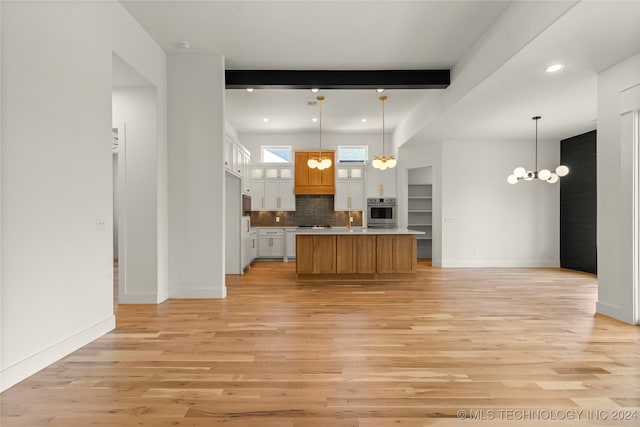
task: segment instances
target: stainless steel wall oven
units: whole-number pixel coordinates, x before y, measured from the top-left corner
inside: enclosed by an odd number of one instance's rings
[[[367,226],[373,228],[397,228],[397,203],[395,198],[367,198]]]

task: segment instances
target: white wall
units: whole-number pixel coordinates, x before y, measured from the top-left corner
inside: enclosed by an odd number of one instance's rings
[[[2,226],[2,335],[0,389],[5,389],[112,329],[116,325],[113,314],[112,219],[111,85],[112,53],[116,52],[159,88],[159,127],[165,126],[165,54],[118,2],[2,2],[2,177],[1,212]],[[97,227],[97,220],[105,220],[106,228]]]
[[[169,93],[169,169],[170,291],[170,298],[200,298],[223,297],[227,294],[224,282],[225,252],[225,208],[225,172],[222,166],[224,133],[224,59],[221,55],[184,52],[171,54],[168,59]]]
[[[319,133],[266,133],[262,134],[252,133],[239,133],[239,142],[246,147],[251,153],[251,163],[254,164],[260,163],[260,158],[261,154],[260,149],[260,145],[293,145],[293,151],[300,150],[317,150],[319,147]],[[375,155],[381,155],[382,147],[382,139],[380,133],[349,134],[341,133],[330,133],[322,131],[322,148],[328,150],[336,150],[338,145],[365,145],[369,146],[368,153],[370,161]],[[391,135],[386,135],[384,140],[389,140]]]
[[[598,74],[598,112],[597,175],[598,208],[597,219],[598,271],[598,301],[596,305],[597,312],[631,323],[637,322],[633,317],[633,221],[633,211],[633,162],[631,141],[624,141],[621,137],[620,107],[621,103],[620,92],[640,83],[640,53]]]
[[[534,169],[533,142],[495,141],[444,141],[442,148],[442,267],[559,267],[559,185],[551,185],[542,181],[520,182],[515,185],[508,184],[506,178],[516,166],[522,165],[528,169]],[[559,142],[539,142],[539,168],[550,168],[559,165]]]
[[[432,165],[433,193],[433,265],[445,267],[559,267],[559,186],[540,182],[521,182],[515,185],[508,184],[505,179],[517,165],[533,168],[533,141],[445,141],[441,143],[404,145],[400,148],[398,168],[398,199],[402,226],[406,226],[406,210],[408,169]],[[539,167],[555,167],[559,161],[559,142],[539,141]]]

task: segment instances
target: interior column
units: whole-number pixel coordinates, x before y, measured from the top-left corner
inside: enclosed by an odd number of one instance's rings
[[[169,290],[170,298],[222,298],[226,296],[224,277],[225,256],[224,252],[225,230],[223,146],[224,136],[224,59],[223,55],[183,52],[168,54],[168,126],[169,180]]]

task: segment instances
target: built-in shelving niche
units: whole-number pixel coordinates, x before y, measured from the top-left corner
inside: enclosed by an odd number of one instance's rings
[[[408,228],[417,231],[424,231],[426,234],[417,236],[418,258],[432,258],[433,217],[433,187],[431,181],[431,167],[423,167],[409,170],[408,180],[407,221]]]

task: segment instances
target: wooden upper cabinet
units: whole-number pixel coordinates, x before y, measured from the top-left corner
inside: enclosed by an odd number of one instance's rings
[[[328,168],[321,171],[317,169],[312,169],[307,166],[307,162],[310,157],[316,157],[320,155],[319,151],[295,151],[295,194],[300,195],[331,195],[335,194],[335,151],[322,151],[323,156],[329,157],[333,164]]]

